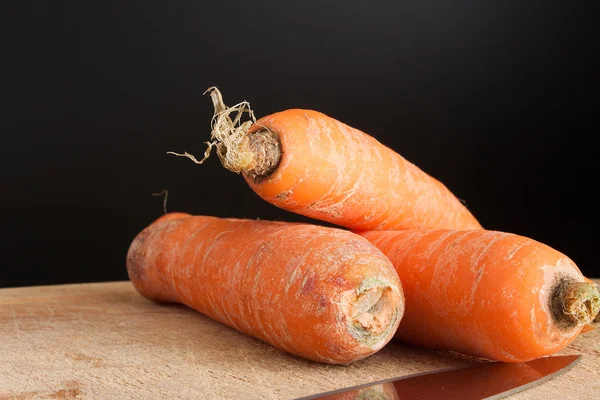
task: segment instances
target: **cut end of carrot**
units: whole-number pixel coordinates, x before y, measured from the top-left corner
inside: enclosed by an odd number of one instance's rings
[[[383,346],[395,331],[403,314],[403,301],[398,302],[399,290],[388,283],[378,279],[369,279],[365,281],[354,295],[354,301],[350,301],[348,313],[350,325],[349,328],[352,334],[363,344],[374,347]]]
[[[588,282],[577,282],[570,280],[563,279],[556,285],[552,299],[552,309],[554,317],[558,325],[565,328],[571,328],[590,324],[597,320],[600,312],[600,292],[595,285]]]
[[[384,296],[382,288],[371,288],[365,293],[359,296],[352,308],[352,321],[362,329],[377,334],[382,332],[388,325],[393,313],[393,309],[390,304],[388,296]]]

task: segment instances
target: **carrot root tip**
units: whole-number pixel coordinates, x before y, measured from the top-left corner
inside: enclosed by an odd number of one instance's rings
[[[600,311],[600,292],[595,285],[585,282],[578,282],[562,280],[556,287],[553,299],[553,312],[558,323],[566,327],[581,326],[592,323],[597,318]]]

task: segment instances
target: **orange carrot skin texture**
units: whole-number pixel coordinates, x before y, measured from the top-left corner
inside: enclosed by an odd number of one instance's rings
[[[406,311],[396,336],[403,341],[425,347],[444,349],[495,360],[511,362],[521,362],[552,354],[562,349],[577,337],[583,327],[579,326],[561,330],[553,320],[549,299],[560,278],[584,283],[584,278],[576,265],[566,256],[543,244],[521,236],[502,232],[478,230],[467,231],[447,230],[413,230],[409,231],[382,231],[364,232],[360,233],[384,252],[393,263],[403,283],[406,305]]]
[[[246,181],[257,194],[267,201],[283,209],[357,230],[392,230],[425,228],[436,229],[480,229],[481,225],[458,199],[441,183],[369,135],[316,111],[293,109],[266,116],[257,121],[249,130],[249,135],[265,128],[278,135],[281,143],[282,153],[279,165],[267,178],[256,180],[244,173]]]
[[[312,360],[328,363],[350,363],[374,353],[392,339],[403,313],[403,295],[401,285],[394,268],[386,257],[365,239],[348,231],[311,225],[249,220],[228,219],[173,213],[160,218],[145,229],[132,241],[127,258],[127,269],[133,285],[141,295],[154,301],[182,303],[222,323],[267,342],[287,352]],[[371,306],[377,308],[377,312],[369,311]]]

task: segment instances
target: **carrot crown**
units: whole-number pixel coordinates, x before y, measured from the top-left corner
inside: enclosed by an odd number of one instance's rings
[[[552,308],[554,316],[557,322],[567,327],[577,326],[581,326],[592,323],[599,318],[600,306],[600,292],[596,285],[585,282],[578,282],[563,280],[556,286],[552,304]]]
[[[202,159],[198,160],[195,156],[187,152],[179,153],[169,151],[168,154],[187,157],[197,164],[201,164],[209,158],[213,147],[216,147],[217,154],[223,166],[233,172],[237,173],[244,172],[256,179],[267,175],[278,165],[281,154],[281,146],[278,136],[265,127],[251,135],[247,135],[250,128],[257,121],[248,101],[243,101],[231,107],[227,107],[224,103],[221,92],[214,86],[206,90],[204,94],[209,93],[213,102],[214,112],[211,123],[211,139],[206,142],[207,148]],[[251,119],[243,122],[242,118],[246,112]]]

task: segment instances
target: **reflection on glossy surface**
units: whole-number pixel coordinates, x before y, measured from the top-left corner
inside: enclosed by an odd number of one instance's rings
[[[341,392],[328,394],[315,398],[321,400],[400,400],[393,382],[385,382],[365,387],[361,387]]]
[[[329,400],[384,400],[407,399],[458,399],[462,400],[477,399],[498,399],[534,386],[570,369],[581,356],[558,356],[556,357],[547,357],[523,363],[509,363],[495,362],[478,364],[467,367],[408,376],[389,381],[355,387],[302,398],[306,400],[310,399]]]

